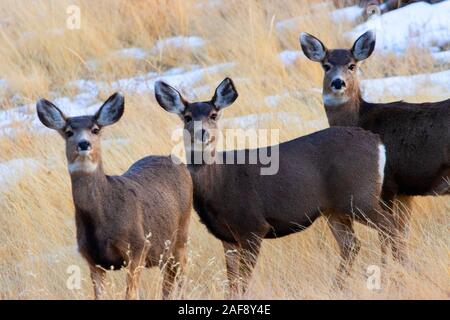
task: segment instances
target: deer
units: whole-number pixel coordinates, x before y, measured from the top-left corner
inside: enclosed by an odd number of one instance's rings
[[[72,196],[75,209],[76,234],[79,252],[88,263],[94,290],[95,299],[103,299],[105,295],[105,286],[106,270],[127,268],[126,299],[138,299],[139,277],[143,268],[159,267],[164,268],[163,298],[168,299],[176,277],[181,273],[186,261],[186,248],[192,200],[192,180],[185,165],[175,164],[170,157],[160,156],[148,156],[136,162],[122,176],[109,176],[104,173],[101,154],[101,135],[103,128],[118,122],[124,112],[124,96],[120,93],[115,93],[107,99],[94,115],[68,117],[51,102],[45,99],[38,100],[37,105],[38,119],[47,127],[56,131],[64,138],[66,154],[72,189]]]
[[[378,136],[360,128],[335,127],[327,129],[268,147],[274,153],[274,146],[278,149],[279,165],[277,174],[261,174],[262,163],[251,164],[245,161],[238,164],[237,159],[243,155],[247,160],[256,149],[233,150],[221,152],[216,151],[220,128],[220,120],[224,109],[230,106],[237,99],[238,93],[231,78],[226,78],[217,86],[213,98],[207,101],[190,103],[177,90],[161,80],[155,83],[155,96],[158,103],[165,111],[179,115],[183,123],[187,165],[193,181],[194,209],[211,234],[222,241],[225,253],[229,289],[227,295],[231,298],[246,292],[258,257],[262,240],[281,237],[304,230],[321,216],[326,218],[339,247],[340,260],[334,285],[341,289],[360,247],[360,242],[354,234],[353,222],[357,221],[381,230],[394,237],[391,216],[384,211],[379,201],[384,174],[385,149]]]
[[[387,157],[385,177],[382,192],[382,203],[389,212],[396,217],[396,226],[402,236],[397,238],[397,242],[390,243],[394,258],[404,264],[407,262],[406,247],[410,228],[411,208],[411,198],[415,196],[450,195],[450,99],[438,102],[412,103],[401,101],[386,103],[373,103],[363,100],[359,84],[358,72],[361,62],[369,57],[375,49],[376,35],[371,29],[360,36],[354,43],[351,49],[327,49],[319,39],[307,33],[302,33],[300,37],[301,48],[308,59],[321,63],[324,71],[322,97],[327,118],[330,126],[357,126],[380,135],[381,139],[386,147]],[[384,264],[387,249],[383,245],[382,254]]]

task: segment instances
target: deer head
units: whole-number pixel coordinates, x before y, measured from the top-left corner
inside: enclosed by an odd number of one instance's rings
[[[116,93],[109,97],[106,101],[94,115],[88,116],[66,117],[62,111],[51,102],[45,99],[40,99],[37,103],[37,111],[40,121],[46,126],[59,132],[66,142],[66,155],[68,163],[69,172],[72,174],[88,174],[94,172],[101,161],[101,152],[100,139],[102,128],[118,121],[124,113],[124,96],[120,93]]]
[[[356,40],[351,49],[338,49],[328,50],[320,40],[310,34],[302,33],[300,37],[300,41],[303,52],[310,60],[321,63],[324,70],[323,91],[323,97],[325,105],[342,105],[351,99],[354,95],[359,93],[359,82],[357,74],[359,66],[359,62],[368,58],[373,52],[375,45],[375,33],[372,31],[367,31]]]
[[[179,91],[167,84],[161,81],[155,82],[155,97],[161,107],[169,112],[178,114],[184,123],[184,139],[187,152],[194,151],[199,151],[210,154],[214,154],[220,130],[219,127],[219,121],[223,109],[231,105],[237,99],[238,94],[231,79],[225,78],[216,89],[214,95],[210,101],[188,103],[182,96]]]

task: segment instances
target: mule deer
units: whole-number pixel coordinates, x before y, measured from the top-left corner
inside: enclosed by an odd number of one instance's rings
[[[309,59],[321,63],[325,72],[323,83],[323,101],[330,126],[358,126],[380,135],[387,151],[387,163],[382,195],[382,200],[393,214],[396,208],[397,227],[403,235],[399,243],[392,243],[393,255],[401,261],[405,260],[405,240],[409,228],[410,212],[410,196],[425,195],[450,195],[450,99],[438,102],[417,104],[400,101],[389,103],[369,103],[362,98],[357,71],[359,62],[368,58],[375,48],[375,33],[368,31],[358,38],[351,49],[339,49],[327,50],[320,40],[306,33],[301,34],[300,40],[303,51]],[[383,246],[383,255],[386,253]]]
[[[131,299],[137,298],[139,275],[142,268],[164,265],[163,297],[167,298],[171,290],[175,277],[184,264],[189,220],[192,202],[192,182],[188,171],[184,165],[175,165],[169,157],[151,156],[142,159],[133,164],[123,176],[106,176],[102,166],[100,136],[103,128],[118,121],[124,112],[124,97],[119,93],[115,93],[103,105],[94,116],[66,117],[54,104],[44,99],[37,101],[37,111],[40,121],[46,126],[59,132],[66,142],[66,153],[71,180],[79,251],[89,264],[96,299],[103,297],[106,272],[109,268],[119,269],[126,265],[128,268],[126,298]]]
[[[326,216],[333,233],[339,245],[342,259],[338,271],[336,284],[342,285],[343,277],[348,271],[360,246],[353,230],[353,220],[379,227],[390,235],[392,230],[390,216],[385,214],[379,203],[379,199],[384,172],[385,155],[384,148],[377,135],[358,128],[331,128],[276,145],[279,151],[279,172],[274,175],[260,175],[261,164],[237,164],[237,158],[244,154],[246,160],[254,150],[248,149],[238,151],[216,152],[220,118],[223,110],[235,101],[238,95],[231,79],[227,78],[218,86],[212,99],[208,101],[191,103],[187,102],[176,89],[163,82],[155,82],[155,95],[158,102],[166,111],[178,114],[184,122],[185,136],[184,140],[188,163],[194,186],[194,207],[203,222],[212,234],[222,241],[226,254],[227,273],[233,296],[241,290],[237,278],[242,278],[242,291],[245,292],[258,256],[262,239],[281,237],[307,228],[321,215]],[[200,159],[199,163],[189,163],[191,159]],[[232,159],[232,164],[227,164],[227,159]],[[210,161],[210,156],[219,161]]]

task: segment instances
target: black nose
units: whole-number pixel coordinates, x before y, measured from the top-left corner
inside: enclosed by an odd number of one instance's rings
[[[341,87],[346,87],[346,85],[344,81],[342,79],[338,78],[339,79],[334,79],[331,84],[331,85],[334,89],[339,90],[343,88]]]
[[[79,151],[86,151],[90,149],[91,147],[91,143],[89,141],[83,140],[78,143],[78,147]]]

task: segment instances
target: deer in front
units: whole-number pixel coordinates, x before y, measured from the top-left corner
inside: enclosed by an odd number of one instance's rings
[[[124,97],[119,93],[114,93],[93,116],[66,117],[61,110],[49,101],[42,99],[37,102],[37,111],[40,121],[46,126],[57,131],[65,140],[68,168],[70,175],[75,213],[77,240],[80,253],[88,263],[96,300],[105,297],[105,284],[106,270],[117,270],[127,266],[127,280],[126,299],[138,299],[138,285],[141,269],[145,267],[164,266],[163,298],[168,298],[177,275],[181,270],[185,262],[186,247],[190,214],[192,202],[192,182],[188,171],[184,165],[175,165],[169,157],[155,156],[146,157],[133,164],[126,173],[120,176],[109,176],[104,173],[101,156],[101,133],[104,127],[117,122],[124,113]]]
[[[384,147],[377,135],[358,128],[331,128],[276,145],[277,152],[271,147],[271,154],[279,157],[279,169],[275,175],[261,175],[262,163],[251,164],[248,160],[258,149],[217,152],[216,147],[219,134],[219,124],[223,109],[229,106],[236,100],[238,95],[231,79],[227,78],[218,86],[212,99],[208,101],[191,103],[187,102],[176,89],[163,82],[155,82],[155,93],[158,104],[167,111],[179,115],[184,124],[184,138],[188,167],[192,177],[194,189],[194,207],[202,221],[213,235],[222,241],[225,252],[231,297],[246,290],[258,256],[262,239],[282,237],[308,228],[319,216],[325,216],[338,243],[342,259],[339,266],[335,284],[342,288],[344,278],[348,273],[360,246],[353,229],[353,220],[377,227],[393,237],[392,221],[380,205],[379,200],[384,173],[385,155]],[[246,159],[243,164],[238,164],[238,159]]]
[[[358,126],[380,135],[387,152],[387,162],[382,195],[383,204],[396,218],[396,226],[402,235],[396,242],[392,242],[392,250],[395,258],[403,263],[407,260],[405,251],[411,211],[410,204],[411,196],[450,195],[450,99],[438,102],[417,104],[400,101],[389,103],[369,103],[362,98],[358,76],[359,63],[371,55],[375,47],[375,32],[369,31],[359,37],[350,49],[336,49],[328,50],[320,40],[307,33],[301,34],[300,41],[303,52],[311,60],[321,63],[324,70],[323,89],[323,102],[330,126]],[[385,261],[386,247],[382,246],[383,261]]]

